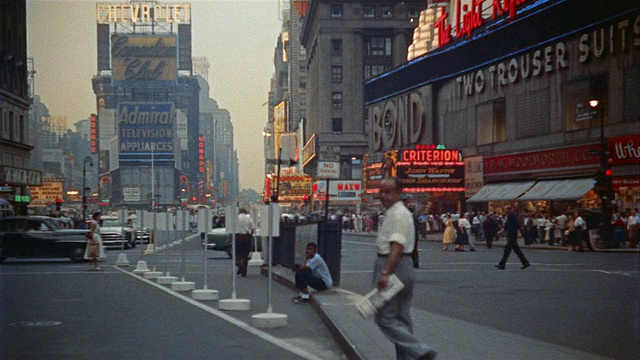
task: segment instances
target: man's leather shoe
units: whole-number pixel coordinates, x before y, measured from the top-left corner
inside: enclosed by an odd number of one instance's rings
[[[531,265],[528,263],[526,264],[524,264],[521,268],[521,269],[525,269],[529,267]]]
[[[503,270],[505,270],[505,266],[503,265],[497,264],[499,265],[495,265],[496,268]]]

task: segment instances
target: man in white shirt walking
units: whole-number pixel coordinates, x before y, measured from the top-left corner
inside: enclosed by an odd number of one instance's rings
[[[415,231],[412,214],[405,206],[401,200],[401,182],[395,177],[382,180],[379,194],[381,203],[385,208],[385,219],[378,231],[376,242],[377,248],[377,256],[374,267],[374,283],[379,290],[387,287],[390,275],[394,273],[404,285],[403,289],[390,299],[375,315],[375,322],[387,338],[395,345],[397,359],[413,359],[430,360],[435,359],[436,353],[429,345],[416,338],[413,333],[410,309],[416,280],[413,267],[412,254],[415,244]]]

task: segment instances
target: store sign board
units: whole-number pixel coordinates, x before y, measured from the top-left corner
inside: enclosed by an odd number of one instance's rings
[[[0,183],[11,184],[16,185],[39,186],[42,184],[42,173],[39,171],[17,168],[6,166],[0,166]]]
[[[599,145],[589,145],[567,148],[563,148],[541,151],[504,155],[483,157],[484,175],[489,175],[534,173],[542,171],[561,170],[565,170],[577,167],[596,166],[600,164],[600,156],[589,155],[589,151],[594,148],[600,148]]]
[[[465,196],[468,198],[474,195],[484,186],[483,171],[483,156],[475,156],[471,157],[465,157]]]
[[[305,175],[299,175],[297,176],[282,176],[278,184],[279,197],[279,201],[285,202],[288,201],[303,201],[304,195],[311,195],[312,191],[312,184],[313,182],[311,176]],[[270,186],[274,188],[275,183]]]
[[[617,165],[640,164],[640,135],[630,135],[610,138],[608,141],[608,146],[610,153],[610,157],[612,160],[612,165]]]

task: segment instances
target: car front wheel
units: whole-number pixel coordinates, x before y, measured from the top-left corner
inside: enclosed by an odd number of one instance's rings
[[[80,262],[84,261],[84,258],[85,248],[79,247],[75,247],[77,248],[74,248],[70,257],[73,262]]]

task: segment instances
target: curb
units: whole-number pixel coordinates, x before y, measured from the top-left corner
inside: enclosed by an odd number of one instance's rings
[[[356,345],[352,343],[336,323],[332,321],[330,316],[323,310],[321,306],[312,294],[310,304],[318,314],[325,325],[334,338],[338,343],[349,360],[367,360],[358,349]],[[272,272],[272,278],[279,283],[292,289],[297,290],[294,282],[290,279],[275,272]],[[262,276],[268,277],[269,275],[268,269],[262,268],[260,270]]]

